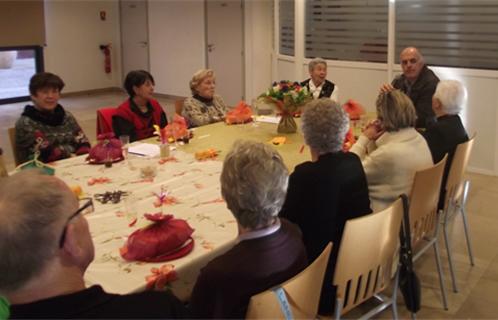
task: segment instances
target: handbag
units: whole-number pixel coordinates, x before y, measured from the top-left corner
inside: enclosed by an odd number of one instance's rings
[[[403,296],[407,309],[413,313],[415,313],[420,310],[421,302],[421,290],[420,281],[413,268],[413,260],[411,242],[411,237],[409,215],[408,197],[405,194],[401,195],[403,206],[403,212],[404,216],[403,218],[402,229],[400,232],[400,271],[399,278],[400,276],[399,287]]]

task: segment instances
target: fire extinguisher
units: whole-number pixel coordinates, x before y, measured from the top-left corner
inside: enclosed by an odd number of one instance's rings
[[[111,44],[106,44],[108,45],[100,45],[100,49],[104,54],[104,65],[105,73],[111,73]]]

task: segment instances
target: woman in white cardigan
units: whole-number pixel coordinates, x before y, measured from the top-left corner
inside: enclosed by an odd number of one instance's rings
[[[371,206],[374,212],[385,209],[402,193],[409,195],[412,185],[415,172],[433,165],[431,154],[425,139],[414,129],[416,118],[416,111],[409,97],[397,89],[389,92],[380,94],[376,103],[377,119],[367,126],[357,142],[350,150],[360,157],[367,177]]]

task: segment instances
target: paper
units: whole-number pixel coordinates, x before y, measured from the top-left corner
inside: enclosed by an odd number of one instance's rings
[[[256,117],[255,116],[255,121],[260,122],[271,123],[278,124],[280,121],[280,116],[273,116],[261,115]]]
[[[142,156],[154,157],[159,155],[160,154],[160,150],[159,146],[155,144],[143,143],[138,143],[140,144],[132,145],[130,146],[128,151],[130,154],[134,154]]]

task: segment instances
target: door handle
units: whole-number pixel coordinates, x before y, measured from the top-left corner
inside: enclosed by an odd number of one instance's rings
[[[215,49],[215,45],[213,44],[208,44],[207,46],[208,52],[211,52]]]
[[[145,47],[149,44],[148,43],[147,41],[139,41],[138,43],[142,45],[144,47]]]

